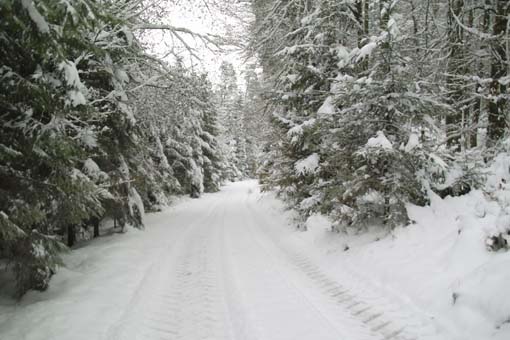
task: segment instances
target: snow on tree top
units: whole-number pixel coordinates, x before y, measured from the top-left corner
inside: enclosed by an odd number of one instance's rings
[[[319,114],[325,114],[323,115],[334,114],[335,112],[335,107],[333,99],[333,97],[329,96],[328,96],[321,107],[319,108],[318,113]]]
[[[81,82],[78,71],[74,62],[70,61],[66,60],[68,61],[61,62],[58,67],[59,67],[59,70],[63,71],[66,82],[70,87],[79,88],[83,87],[83,84]]]
[[[360,49],[359,48],[358,54],[356,58],[356,62],[358,62],[371,55],[373,51],[377,46],[377,42],[373,41],[368,43]]]
[[[383,204],[384,202],[384,196],[379,192],[375,190],[371,189],[368,191],[363,195],[358,198],[358,201],[362,204]]]
[[[340,68],[341,68],[345,67],[348,63],[349,62],[350,54],[348,50],[345,46],[341,45],[340,45],[336,48],[336,52],[339,62],[337,66]]]
[[[366,147],[371,148],[380,148],[389,150],[393,149],[391,142],[387,139],[385,135],[382,131],[378,131],[376,135],[376,137],[373,137],[369,139],[366,145]]]
[[[100,170],[99,166],[90,158],[88,158],[84,163],[84,170],[86,173],[90,175],[91,174],[98,173]]]
[[[96,133],[91,129],[85,129],[79,133],[79,138],[82,144],[87,147],[90,148],[94,148],[98,146],[97,137]]]
[[[299,74],[289,74],[288,76],[287,74],[287,78],[292,84],[296,83],[296,82],[299,78]]]
[[[127,73],[127,72],[120,68],[116,68],[115,71],[115,76],[117,80],[123,84],[125,84],[129,82],[129,77]]]
[[[68,99],[67,97],[66,104],[75,107],[79,105],[84,105],[88,102],[87,101],[84,95],[79,91],[76,90],[72,90],[67,92]]]
[[[48,253],[42,243],[40,241],[35,243],[34,243],[31,245],[32,247],[31,251],[32,255],[36,257],[37,258],[43,258],[47,256],[48,254]]]
[[[404,146],[404,151],[409,152],[420,145],[419,136],[415,133],[411,133],[409,137],[409,139],[405,147]]]
[[[41,33],[49,33],[50,29],[48,24],[43,17],[36,8],[33,3],[32,0],[22,0],[21,2],[23,7],[26,9],[29,15],[32,20],[36,25],[38,29]]]
[[[303,175],[316,173],[319,167],[319,162],[320,158],[318,154],[316,153],[311,154],[311,155],[304,159],[297,161],[295,165],[295,169],[297,174],[299,175]]]
[[[314,125],[316,121],[317,120],[313,118],[311,119],[306,121],[291,128],[287,133],[288,136],[293,136],[297,135],[300,136],[303,134],[304,130],[304,128],[310,127]]]

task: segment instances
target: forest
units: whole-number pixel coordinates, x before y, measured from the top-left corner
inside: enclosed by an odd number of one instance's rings
[[[425,205],[428,201],[428,192],[432,191],[442,197],[461,195],[485,185],[486,170],[507,147],[508,107],[508,3],[504,1],[453,0],[449,1],[366,1],[259,1],[254,4],[257,38],[253,43],[272,88],[267,98],[274,108],[272,142],[260,173],[262,183],[270,187],[277,186],[286,199],[306,216],[318,211],[333,216],[336,222],[334,229],[360,228],[377,220],[390,228],[408,222],[405,209],[407,203]]]
[[[198,198],[202,192],[216,192],[222,182],[252,176],[255,164],[247,156],[254,144],[252,133],[244,133],[251,117],[242,113],[254,99],[255,92],[239,91],[233,66],[227,62],[221,65],[222,86],[213,87],[206,74],[184,65],[180,51],[172,52],[172,62],[155,57],[143,41],[143,34],[150,29],[163,29],[175,39],[182,39],[187,35],[216,46],[223,43],[185,29],[171,26],[155,27],[169,4],[163,1],[92,1],[86,0],[54,1],[10,0],[0,2],[0,151],[0,258],[6,258],[15,275],[19,297],[30,289],[44,290],[61,262],[59,255],[80,240],[99,236],[101,221],[108,221],[120,230],[127,224],[139,228],[144,228],[144,212],[156,211],[168,203],[171,196],[188,194]],[[247,88],[255,88],[257,80],[252,71],[251,82]]]
[[[13,273],[18,298],[31,290],[46,290],[62,262],[62,255],[106,232],[123,232],[128,228],[145,229],[144,214],[160,211],[181,195],[198,198],[204,193],[218,192],[224,183],[257,177],[263,191],[275,192],[288,208],[298,211],[296,223],[300,230],[307,230],[306,220],[319,213],[331,219],[330,233],[363,233],[374,226],[388,232],[413,223],[407,206],[428,206],[432,196],[457,197],[478,190],[502,208],[485,240],[488,251],[507,251],[510,238],[510,196],[507,182],[510,178],[509,109],[510,2],[501,0],[190,0],[0,0],[0,262]],[[177,5],[205,14],[213,23],[217,12],[236,17],[236,25],[227,26],[222,33],[203,33],[170,24],[167,19]],[[241,55],[242,69],[227,59],[216,65],[217,79],[212,79],[208,71],[196,66],[201,48],[219,54],[234,50]],[[154,30],[164,34],[165,46],[151,35]],[[154,45],[165,52],[156,54]]]

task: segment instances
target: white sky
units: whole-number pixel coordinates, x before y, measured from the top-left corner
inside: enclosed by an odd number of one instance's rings
[[[162,20],[167,24],[178,27],[183,27],[201,34],[212,34],[224,37],[246,37],[246,23],[250,19],[249,4],[239,4],[236,0],[170,0],[167,6],[169,13]],[[184,51],[181,43],[175,42],[170,34],[155,30],[147,33],[143,40],[151,45],[151,52],[161,57],[166,55],[172,48],[178,48],[185,64],[206,72],[213,83],[219,83],[219,68],[223,60],[231,62],[238,73],[238,81],[241,86],[245,83],[242,73],[244,68],[244,58],[241,48],[232,46],[227,47],[228,51],[214,52],[207,48],[200,39],[194,39],[190,36],[182,35],[187,44],[195,49],[196,54],[200,60],[191,57],[190,53]],[[165,60],[172,62],[175,58],[170,56]],[[208,7],[204,6],[205,1],[209,2]],[[217,8],[225,5],[225,9]],[[220,3],[216,6],[214,2]],[[227,14],[231,11],[232,15]]]

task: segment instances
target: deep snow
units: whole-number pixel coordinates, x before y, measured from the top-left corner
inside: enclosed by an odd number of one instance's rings
[[[3,296],[0,302],[0,340],[37,339],[186,339],[310,340],[333,339],[417,339],[467,340],[510,339],[510,327],[504,321],[510,310],[510,301],[505,290],[510,279],[509,253],[488,253],[483,243],[487,229],[496,221],[499,208],[476,191],[465,197],[442,200],[436,197],[429,208],[408,207],[415,224],[388,234],[374,231],[361,235],[330,234],[327,218],[313,215],[307,222],[308,232],[297,231],[292,225],[292,212],[283,210],[283,205],[271,194],[261,194],[255,180],[227,185],[220,193],[206,195],[198,200],[184,200],[160,213],[146,215],[146,231],[135,230],[102,238],[65,256],[66,266],[53,279],[49,290],[43,293],[29,292],[18,305]]]

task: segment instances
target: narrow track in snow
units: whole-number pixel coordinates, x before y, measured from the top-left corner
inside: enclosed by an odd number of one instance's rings
[[[361,289],[365,285],[349,277],[349,282],[341,282],[321,268],[312,257],[286,243],[279,235],[274,216],[260,207],[253,192],[256,188],[255,183],[242,183],[229,186],[220,193],[207,196],[202,203],[193,204],[197,213],[180,213],[192,217],[189,221],[178,218],[168,220],[168,228],[178,227],[175,223],[185,223],[179,236],[169,240],[141,278],[132,298],[124,307],[122,315],[107,331],[104,338],[110,340],[206,340],[423,340],[448,340],[431,321],[387,297]]]
[[[253,200],[247,205],[255,222],[257,236],[264,238],[261,242],[273,253],[275,258],[281,258],[284,263],[290,264],[292,268],[287,272],[287,276],[303,289],[305,293],[312,292],[319,309],[329,310],[328,314],[340,325],[355,324],[364,329],[370,334],[370,338],[384,340],[416,340],[435,339],[450,340],[452,335],[446,335],[440,326],[436,324],[425,315],[421,315],[411,308],[399,302],[395,297],[382,295],[370,283],[364,282],[346,272],[344,283],[336,279],[326,271],[309,256],[298,249],[294,249],[289,245],[284,244],[275,232],[280,228],[257,205]],[[347,312],[348,317],[344,318]]]

